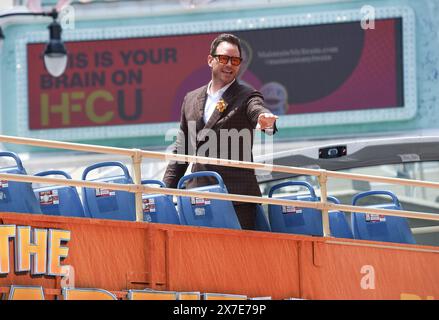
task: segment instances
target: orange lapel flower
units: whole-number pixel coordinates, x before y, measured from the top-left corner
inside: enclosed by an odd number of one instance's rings
[[[227,103],[222,99],[220,99],[216,105],[216,109],[220,112],[222,113],[227,107]]]

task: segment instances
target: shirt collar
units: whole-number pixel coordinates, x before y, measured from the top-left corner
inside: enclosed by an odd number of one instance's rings
[[[211,91],[210,91],[212,83],[212,80],[209,82],[207,90],[207,95],[209,95],[211,97],[221,97],[226,90],[237,80],[235,78],[234,80],[220,89],[214,94],[211,94]]]

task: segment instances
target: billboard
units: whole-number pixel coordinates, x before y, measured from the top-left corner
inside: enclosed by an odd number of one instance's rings
[[[240,80],[263,92],[268,107],[275,113],[283,116],[279,124],[283,126],[304,126],[407,119],[413,116],[416,109],[415,87],[408,82],[405,65],[415,56],[408,55],[404,49],[404,21],[402,16],[376,19],[373,28],[363,28],[359,20],[315,24],[257,28],[227,31],[235,34],[242,39],[244,60],[241,66]],[[137,125],[136,129],[146,127],[157,128],[161,124],[174,124],[179,121],[181,104],[186,93],[208,83],[211,76],[207,61],[211,41],[221,32],[217,32],[80,41],[65,41],[70,58],[65,73],[57,78],[51,77],[45,69],[41,54],[44,49],[44,43],[27,43],[28,103],[27,113],[29,133],[50,129],[101,128],[106,131],[105,136],[111,136],[112,128]],[[163,125],[159,130],[146,130],[143,134],[165,134]]]

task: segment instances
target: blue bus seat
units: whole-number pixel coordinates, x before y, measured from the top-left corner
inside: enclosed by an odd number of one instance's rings
[[[31,183],[2,180],[0,178],[0,211],[3,212],[31,213],[36,214],[42,214],[38,201],[33,191]],[[4,152],[0,152],[0,157],[10,157],[14,159],[16,163],[16,165],[9,167],[0,168],[0,173],[9,174],[20,174],[27,175],[26,171],[23,166],[21,160],[18,155],[12,152],[2,151]]]
[[[322,219],[321,212],[317,209],[275,205],[270,204],[268,207],[270,225],[273,232],[312,235],[319,236],[323,236],[322,225]],[[299,186],[304,187],[309,190],[309,194],[293,195],[275,197],[278,199],[308,201],[314,202],[319,200],[315,193],[314,188],[309,183],[302,181],[289,181],[273,186],[269,191],[269,197],[273,199],[273,193],[278,190],[288,186]]]
[[[136,221],[135,202],[135,195],[131,192],[106,189],[82,188],[82,196],[85,214],[93,218],[106,219],[121,220]],[[108,176],[92,180],[96,182],[102,182],[124,184],[132,184],[133,182],[126,166],[120,162],[108,161],[110,162],[103,162],[92,165],[84,169],[82,176],[82,180],[86,180],[88,173],[93,170],[104,167],[120,167],[124,173],[120,175]]]
[[[173,224],[180,224],[180,219],[178,213],[172,200],[172,196],[165,195],[161,194],[142,194],[143,221],[148,222],[158,223]],[[157,180],[142,180],[142,184],[156,184],[161,186],[159,187],[165,187],[164,182]]]
[[[329,216],[330,228],[331,236],[339,238],[346,238],[353,239],[354,237],[350,226],[346,217],[345,213],[337,210],[329,211]],[[332,196],[327,196],[327,200],[336,204],[340,204],[340,202],[337,198]]]
[[[236,229],[241,229],[241,227],[234,208],[232,202],[225,200],[207,199],[195,197],[187,197],[179,196],[177,200],[181,223],[185,225],[223,228]],[[209,171],[201,171],[186,175],[179,180],[177,187],[179,189],[184,188],[184,185],[187,180],[203,176],[210,176],[216,178],[218,182],[218,184],[199,187],[191,189],[193,191],[224,193],[228,193],[227,189],[221,177],[217,172]]]
[[[85,217],[84,210],[78,193],[76,187],[72,186],[55,186],[47,186],[34,188],[35,195],[39,201],[41,210],[44,214],[60,216],[79,217]],[[40,172],[34,175],[38,176],[59,175],[63,176],[67,179],[71,179],[71,176],[66,172],[59,170],[51,170]]]
[[[407,220],[405,217],[390,216],[360,213],[352,213],[351,218],[351,223],[355,239],[379,241],[400,243],[415,244],[415,240],[413,236]],[[357,194],[353,197],[352,204],[356,205],[359,200],[370,196],[379,195],[383,195],[388,196],[392,199],[392,203],[383,203],[366,206],[372,208],[395,210],[402,210],[402,207],[398,199],[395,194],[389,191],[368,191]]]
[[[309,208],[300,208],[275,205],[269,205],[269,217],[272,231],[277,232],[323,236],[322,214],[320,210]],[[329,211],[329,220],[331,236],[341,238],[348,238],[353,239],[353,234],[344,213],[339,211]],[[290,181],[273,186],[268,194],[270,198],[276,190],[289,186],[302,186],[309,190],[309,194],[303,195],[278,197],[284,199],[306,201],[320,201],[320,197],[316,196],[314,188],[309,183],[300,181]],[[332,196],[328,196],[327,200],[340,205],[340,200]]]
[[[259,204],[257,204],[256,207],[256,223],[255,230],[260,231],[267,231],[267,232],[271,231],[271,227],[270,226],[266,216],[264,212],[263,206]]]

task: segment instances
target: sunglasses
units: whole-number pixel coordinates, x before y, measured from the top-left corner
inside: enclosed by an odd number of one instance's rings
[[[218,59],[219,63],[226,65],[229,61],[230,60],[232,65],[234,66],[238,66],[241,64],[242,60],[242,58],[240,57],[233,57],[226,55],[211,55],[214,57]]]

